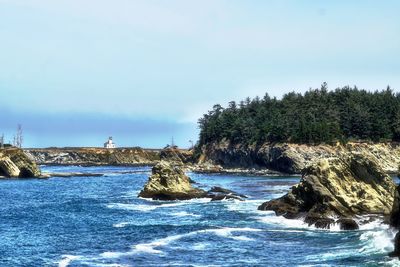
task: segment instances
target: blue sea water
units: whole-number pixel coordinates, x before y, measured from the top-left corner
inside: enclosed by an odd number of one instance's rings
[[[188,174],[204,189],[217,185],[248,195],[247,201],[232,200],[213,202],[205,199],[167,202],[146,200],[136,197],[150,175],[150,167],[54,167],[44,166],[43,172],[86,172],[105,173],[102,177],[51,178],[47,180],[0,180],[0,266],[210,266],[396,266],[400,262],[386,256],[393,248],[391,240],[394,234],[387,226],[377,221],[364,225],[359,231],[320,230],[308,227],[298,220],[288,220],[269,212],[257,211],[257,206],[267,200],[283,195],[294,184],[298,182],[299,177],[258,177],[227,175]]]

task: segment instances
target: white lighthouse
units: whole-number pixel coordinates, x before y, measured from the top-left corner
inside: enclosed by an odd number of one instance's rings
[[[107,142],[104,143],[104,148],[109,148],[107,149],[116,148],[116,146],[112,139],[112,137],[110,136]]]

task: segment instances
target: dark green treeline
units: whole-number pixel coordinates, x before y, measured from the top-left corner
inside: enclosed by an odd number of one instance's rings
[[[282,142],[311,144],[340,142],[344,143],[351,140],[376,141],[400,141],[400,94],[392,91],[389,87],[385,90],[372,92],[348,87],[339,88],[333,91],[328,91],[326,82],[318,89],[311,89],[303,94],[292,92],[284,95],[282,99],[272,98],[266,94],[262,99],[258,97],[252,99],[248,98],[240,103],[230,102],[226,109],[217,104],[199,120],[200,133],[199,146],[225,138],[233,143],[239,143],[247,145],[268,142]]]

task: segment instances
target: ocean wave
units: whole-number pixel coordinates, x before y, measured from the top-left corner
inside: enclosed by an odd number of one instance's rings
[[[161,254],[163,252],[157,248],[161,247],[166,246],[171,243],[186,237],[188,237],[200,234],[214,234],[221,237],[228,238],[236,240],[245,241],[252,241],[254,240],[245,236],[237,236],[232,233],[239,232],[257,232],[262,231],[261,229],[251,228],[230,228],[222,228],[199,230],[183,234],[169,236],[164,238],[158,239],[148,243],[143,243],[134,245],[130,251],[126,252],[105,252],[99,255],[105,258],[118,258],[123,256],[127,256],[139,253]]]
[[[116,209],[147,212],[157,209],[162,208],[169,208],[179,206],[194,204],[198,204],[210,202],[210,199],[195,199],[172,202],[173,203],[169,202],[154,200],[144,199],[149,203],[142,204],[124,203],[110,203],[106,205],[107,208]]]
[[[243,201],[237,200],[235,200],[223,201],[224,205],[226,206],[229,211],[232,211],[244,213],[257,213],[257,207],[263,203],[265,201],[261,200],[249,200],[247,199]]]

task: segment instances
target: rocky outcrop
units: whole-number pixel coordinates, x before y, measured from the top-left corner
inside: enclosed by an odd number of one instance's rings
[[[192,185],[188,176],[186,176],[183,170],[180,166],[175,166],[170,163],[166,161],[161,161],[156,165],[152,168],[152,174],[149,179],[143,190],[139,193],[139,197],[156,199],[159,200],[185,200],[195,198],[199,198],[206,197],[207,193],[203,190],[192,187]]]
[[[387,173],[396,173],[400,162],[400,145],[396,143],[349,143],[345,145],[338,144],[334,145],[328,145],[324,144],[318,145],[291,144],[283,143],[272,144],[268,143],[256,146],[246,146],[239,144],[232,144],[227,141],[220,141],[222,142],[209,144],[201,148],[201,154],[198,159],[198,163],[202,163],[209,162],[227,168],[262,169],[268,169],[291,174],[300,173],[306,167],[314,162],[324,158],[335,157],[344,152],[356,152],[365,154],[370,158],[376,161]]]
[[[393,197],[395,189],[395,185],[391,177],[387,175],[384,171],[374,159],[370,159],[367,154],[357,153],[352,153],[348,154],[343,154],[339,157],[320,160],[304,170],[300,183],[292,187],[289,193],[280,198],[263,203],[258,210],[273,210],[277,215],[281,215],[287,218],[303,218],[310,225],[314,225],[321,228],[329,228],[332,223],[339,223],[342,229],[351,229],[356,228],[355,221],[351,219],[356,215],[369,214],[377,214],[388,215],[391,211],[393,203]],[[342,219],[337,222],[336,218]]]
[[[0,149],[0,176],[11,178],[27,178],[40,177],[41,173],[40,170],[33,159],[22,150],[17,148],[9,148],[5,149]]]
[[[108,165],[153,165],[160,160],[159,150],[153,150],[147,149],[147,150],[137,147],[133,148],[119,148],[115,149],[93,148],[57,148],[35,149],[29,149],[25,151],[33,156],[33,157],[38,164],[59,165],[80,165],[85,166]]]
[[[172,162],[165,161],[161,161],[152,168],[152,173],[143,189],[138,196],[145,198],[151,198],[155,200],[185,200],[195,198],[211,198],[211,201],[230,199],[234,199],[241,200],[247,197],[233,191],[219,187],[213,187],[208,191],[196,188],[192,186],[193,182],[183,171],[183,166]]]

